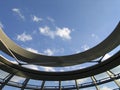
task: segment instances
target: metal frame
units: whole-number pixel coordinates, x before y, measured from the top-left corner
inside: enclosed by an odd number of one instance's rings
[[[76,85],[69,85],[69,87],[67,86],[61,86],[61,81],[59,81],[59,85],[57,86],[51,86],[51,89],[50,86],[44,86],[45,82],[46,81],[43,81],[41,86],[33,85],[29,85],[31,84],[26,85],[25,89],[29,89],[42,90],[66,90],[75,89],[80,90],[78,89],[85,88],[95,86],[97,84],[97,86],[108,82],[113,81],[113,78],[115,80],[120,79],[120,73],[113,76],[115,77],[112,78],[108,77],[98,80],[97,80],[94,82],[95,81],[89,82],[78,84],[78,88],[77,89]],[[16,84],[14,84],[15,82],[14,83],[9,81],[10,82],[5,84],[5,85],[14,86],[15,87],[22,88],[23,87],[23,83],[17,83],[16,81]],[[2,83],[0,79],[0,84],[4,83],[3,81]],[[96,81],[96,84],[95,83]]]
[[[105,54],[113,49],[120,44],[120,22],[119,22],[115,29],[106,39],[96,46],[84,52],[78,53],[80,54],[76,54],[65,56],[47,56],[33,53],[26,50],[22,48],[16,44],[11,40],[5,34],[2,30],[1,28],[0,31],[0,47],[1,45],[0,50],[1,50],[6,53],[13,57],[13,56],[14,55],[17,59],[17,60],[25,62],[29,64],[33,64],[45,66],[50,66],[54,67],[67,66],[79,64],[90,61],[104,55]],[[13,54],[13,55],[11,55],[11,54],[7,49],[6,51],[6,46]],[[103,47],[105,46],[106,48]]]
[[[108,59],[102,62],[101,62],[105,54],[113,49],[117,46],[120,45],[120,22],[118,25],[108,38],[107,38],[102,42],[98,45],[94,47],[89,50],[78,54],[65,56],[46,56],[29,52],[30,51],[27,51],[17,45],[6,36],[2,30],[0,30],[0,50],[11,56],[15,59],[18,64],[19,65],[12,63],[2,56],[0,54],[0,69],[10,73],[8,76],[1,80],[0,78],[0,89],[3,89],[5,85],[8,85],[21,88],[21,90],[27,89],[46,90],[66,90],[75,89],[79,90],[79,89],[88,87],[95,86],[97,90],[99,90],[99,85],[112,81],[114,81],[116,85],[120,88],[120,82],[116,79],[119,79],[120,78],[120,74],[115,75],[115,74],[110,71],[110,69],[111,69],[119,65],[120,65],[120,51],[119,51],[111,57]],[[61,72],[51,72],[39,71],[26,68],[21,66],[21,65],[28,64],[34,64],[46,66],[51,66],[55,67],[60,66],[66,66],[80,64],[84,62],[93,62],[90,60],[97,58],[100,57],[101,57],[99,61],[94,61],[99,63],[93,66],[78,70]],[[30,87],[28,84],[28,83],[30,79],[41,80],[43,80],[42,84],[38,88]],[[17,81],[16,84],[15,84],[10,81],[10,79],[15,75],[26,78],[24,82],[19,84],[18,86]],[[75,85],[71,86],[73,87],[61,86],[61,82],[66,80],[75,80]],[[96,77],[95,79],[94,75],[102,73],[102,72],[106,72],[107,73],[109,77],[107,79],[105,78],[101,80],[96,80]],[[59,81],[59,84],[57,88],[53,86],[51,86],[55,88],[52,88],[45,86],[45,82],[48,81]],[[88,82],[85,84],[79,84],[77,83],[77,79],[81,79],[86,77],[91,77],[92,82]],[[103,49],[99,52],[96,52],[100,50],[101,49]],[[20,63],[24,61],[26,63]],[[105,44],[106,48],[103,47]]]
[[[86,68],[78,70],[73,71],[59,72],[47,72],[34,70],[23,67],[20,66],[12,63],[5,59],[4,57],[0,56],[0,62],[1,60],[0,65],[1,69],[10,73],[13,73],[19,76],[23,77],[30,78],[38,80],[54,81],[70,80],[73,80],[87,77],[95,75],[106,71],[113,68],[118,65],[120,64],[120,52],[119,50],[116,54],[103,62],[99,64]]]

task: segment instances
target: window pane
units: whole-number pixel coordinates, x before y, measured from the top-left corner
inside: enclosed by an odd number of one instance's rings
[[[79,89],[81,90],[96,90],[96,88],[94,87],[88,87],[84,88]]]
[[[95,75],[96,80],[99,80],[109,77],[107,73],[105,72],[97,75]]]
[[[2,70],[0,70],[0,78],[3,79],[7,76],[10,74]]]
[[[118,88],[118,86],[112,81],[113,82],[104,83],[106,84],[99,85],[100,90],[112,90],[116,88]]]
[[[15,76],[12,77],[10,81],[14,82],[23,83],[25,79],[26,78],[20,77],[15,75]]]
[[[1,90],[22,90],[19,88],[10,86],[6,86]]]
[[[115,74],[119,74],[120,72],[120,65],[116,67],[110,70]]]

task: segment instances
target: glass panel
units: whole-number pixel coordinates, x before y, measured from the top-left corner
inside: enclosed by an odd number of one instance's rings
[[[59,81],[46,81],[44,87],[47,88],[52,88],[50,89],[55,88],[59,88]]]
[[[61,86],[65,88],[70,88],[75,87],[75,81],[73,80],[69,80],[71,81],[63,81],[61,82]]]
[[[59,86],[59,81],[46,81],[45,84],[45,86]]]
[[[79,90],[96,90],[96,87],[89,87],[87,88],[82,88]]]
[[[10,74],[2,70],[0,70],[0,78],[3,79],[7,76]]]
[[[10,86],[6,86],[1,90],[22,90],[19,88]]]
[[[62,81],[61,84],[62,86],[71,85],[75,85],[75,81],[73,80],[69,80],[71,81]]]
[[[87,82],[92,82],[91,78],[89,77],[81,79],[79,79],[77,80],[78,84],[89,83]]]
[[[115,74],[119,74],[120,72],[120,65],[110,70],[111,71]]]
[[[100,90],[112,90],[116,88],[118,88],[118,87],[114,82],[113,80],[112,82],[104,83],[106,84],[99,85]]]
[[[37,80],[30,79],[28,83],[28,84],[32,85],[41,86],[42,82],[43,81]]]
[[[17,76],[13,76],[10,81],[14,82],[23,83],[25,79],[25,78]]]
[[[105,72],[97,75],[95,75],[96,80],[99,80],[109,77],[107,73]]]

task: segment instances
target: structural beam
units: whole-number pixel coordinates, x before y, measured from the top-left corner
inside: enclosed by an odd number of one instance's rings
[[[102,62],[99,64],[97,64],[88,68],[86,68],[78,70],[63,72],[49,72],[39,71],[23,67],[19,66],[21,65],[17,65],[13,63],[12,63],[2,56],[0,54],[0,68],[5,71],[9,73],[14,73],[15,75],[27,78],[36,79],[38,80],[39,79],[47,81],[56,81],[71,80],[79,79],[91,76],[104,72],[113,68],[120,64],[120,51],[118,52],[114,55],[103,62]]]
[[[94,76],[91,76],[91,78],[94,84],[95,84],[96,90],[100,90],[97,84],[97,81]]]
[[[38,54],[33,53],[22,48],[15,43],[4,33],[2,29],[0,29],[0,47],[1,45],[0,50],[1,50],[7,54],[13,57],[15,56],[19,61],[25,62],[29,64],[34,64],[43,66],[47,66],[58,67],[68,66],[75,65],[83,63],[88,62],[95,59],[100,57],[104,55],[112,50],[119,45],[120,45],[120,21],[112,33],[104,40],[99,44],[92,48],[83,52],[77,54],[62,56],[49,56]],[[13,55],[7,51],[5,47],[6,47],[15,55]]]
[[[62,90],[61,85],[61,81],[59,81],[59,90]]]
[[[108,74],[111,79],[113,79],[113,80],[118,87],[120,88],[120,82],[118,81],[114,78],[115,76],[115,74],[110,71],[105,72]]]
[[[75,80],[76,89],[79,90],[79,88],[77,80]]]
[[[44,90],[45,81],[43,81],[41,85],[41,90]]]
[[[24,90],[29,80],[28,78],[23,82],[22,86],[23,85],[21,88],[21,90]]]
[[[5,81],[1,84],[0,89],[1,90],[4,88],[4,87],[10,80],[14,75],[13,74],[9,74],[4,80]]]

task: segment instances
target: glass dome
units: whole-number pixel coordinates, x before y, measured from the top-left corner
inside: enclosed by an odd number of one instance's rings
[[[120,8],[119,10],[120,0],[112,1],[96,1],[78,0],[74,1],[70,0],[57,0],[49,1],[46,0],[42,1],[22,1],[1,1],[0,6],[0,59],[0,90],[62,90],[115,90],[120,90],[120,21]]]

